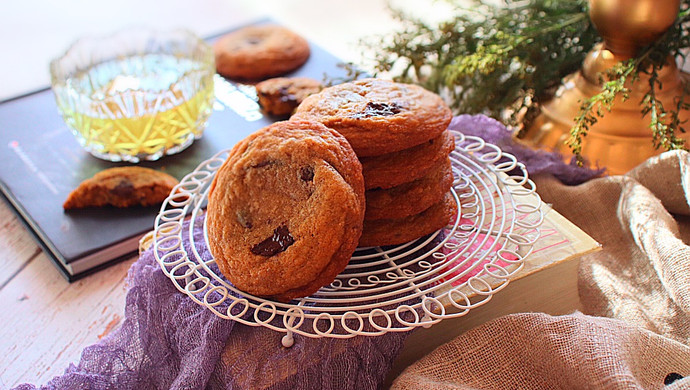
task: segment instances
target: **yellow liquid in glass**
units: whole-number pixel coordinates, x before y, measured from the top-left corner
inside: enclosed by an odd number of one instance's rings
[[[56,91],[57,101],[65,120],[85,148],[95,156],[114,161],[124,160],[135,162],[141,160],[155,160],[164,155],[181,151],[201,136],[211,111],[214,96],[213,73],[206,70],[202,64],[168,55],[148,55],[127,58],[100,64],[86,70],[73,79],[68,87],[81,92],[82,97],[78,100],[68,94],[60,95],[60,91]]]

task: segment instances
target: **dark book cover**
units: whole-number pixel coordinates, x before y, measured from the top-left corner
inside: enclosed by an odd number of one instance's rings
[[[137,250],[139,237],[152,229],[159,207],[97,208],[64,211],[62,205],[68,194],[84,180],[105,169],[129,164],[108,162],[94,157],[82,149],[58,112],[52,91],[48,88],[34,93],[0,102],[0,188],[5,199],[14,209],[39,243],[67,278],[71,281],[132,255]],[[256,101],[255,90],[252,85],[239,83],[216,76],[216,99],[213,112],[203,136],[180,154],[164,157],[154,162],[143,162],[138,165],[164,171],[180,179],[218,151],[230,148],[237,142],[258,129],[278,120],[284,119],[264,115]],[[301,67],[287,76],[304,76],[318,79],[344,77],[346,73],[339,65],[342,61],[312,43],[310,59]]]

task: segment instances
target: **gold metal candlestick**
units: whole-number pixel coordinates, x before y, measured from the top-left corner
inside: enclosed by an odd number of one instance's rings
[[[553,99],[543,105],[542,112],[527,130],[522,140],[534,146],[557,150],[568,157],[572,154],[565,143],[583,101],[601,92],[601,74],[619,62],[632,58],[640,48],[649,44],[662,35],[674,22],[680,8],[680,0],[590,0],[590,18],[605,42],[594,47],[585,59],[581,70],[566,77]],[[592,164],[607,168],[608,174],[623,174],[647,159],[663,151],[653,148],[649,116],[643,117],[640,104],[649,87],[648,78],[642,75],[633,85],[627,84],[631,91],[629,98],[625,101],[617,97],[611,112],[606,112],[590,129],[582,144],[582,155]],[[663,87],[656,96],[665,107],[675,107],[675,97],[680,96],[683,88],[683,80],[673,58],[669,58],[667,63],[658,74]],[[676,134],[690,144],[690,134]],[[681,120],[690,119],[690,112],[682,111]]]

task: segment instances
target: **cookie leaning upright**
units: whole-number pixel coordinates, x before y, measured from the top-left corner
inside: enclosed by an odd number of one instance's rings
[[[243,79],[256,80],[283,75],[298,68],[306,62],[310,55],[310,48],[308,42],[302,37],[288,29],[277,25],[262,25],[245,27],[222,36],[214,43],[215,60],[217,72],[223,76],[234,79]]]
[[[209,191],[207,214],[207,223],[209,246],[223,274],[239,289],[254,295],[270,297],[283,301],[310,295],[331,282],[347,265],[361,235],[365,208],[364,185],[360,163],[346,139],[336,132],[317,122],[290,121],[275,123],[254,133],[240,142],[232,149],[228,158],[217,172]]]
[[[416,146],[439,136],[445,131],[452,117],[451,110],[441,97],[417,85],[398,83],[386,80],[369,78],[341,84],[325,89],[319,93],[306,98],[297,109],[292,118],[316,120],[341,133],[346,137],[359,157],[374,156],[395,152]]]

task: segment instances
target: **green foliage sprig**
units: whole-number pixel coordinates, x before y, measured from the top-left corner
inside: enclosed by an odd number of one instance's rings
[[[690,33],[687,26],[690,21],[689,1],[683,0],[679,15],[674,24],[664,35],[648,47],[642,49],[635,58],[617,64],[606,72],[605,81],[601,92],[582,102],[575,124],[571,129],[569,138],[566,142],[571,148],[580,163],[582,163],[581,152],[582,140],[598,117],[604,117],[604,109],[610,111],[617,96],[624,100],[628,100],[631,86],[640,79],[640,74],[646,74],[648,78],[648,89],[640,103],[643,116],[650,115],[650,128],[653,138],[653,146],[658,149],[672,150],[685,148],[685,141],[677,136],[676,131],[685,132],[680,116],[681,111],[690,108],[690,102],[685,100],[690,85],[685,82],[682,94],[675,98],[674,107],[666,108],[656,96],[663,86],[658,74],[670,59],[680,58],[685,61],[684,49],[690,47]]]
[[[374,49],[373,67],[377,73],[386,73],[397,81],[419,84],[444,96],[455,113],[483,113],[494,117],[514,128],[523,128],[538,114],[540,105],[551,98],[564,77],[580,68],[587,53],[601,40],[589,18],[587,0],[560,1],[554,0],[506,0],[498,5],[481,0],[474,0],[470,8],[463,8],[458,1],[449,1],[459,12],[440,24],[429,24],[396,8],[390,11],[402,24],[402,31],[363,44]],[[642,113],[650,116],[655,146],[670,149],[683,147],[683,140],[676,137],[676,131],[684,131],[678,112],[689,107],[682,95],[673,107],[663,107],[657,96],[662,87],[658,74],[669,56],[684,59],[684,50],[690,47],[688,0],[682,0],[681,12],[677,21],[662,38],[640,52],[637,57],[617,65],[606,73],[602,92],[583,102],[567,142],[576,156],[580,155],[583,140],[591,126],[612,107],[617,97],[627,99],[631,83],[639,82],[641,74],[648,74],[649,90],[641,104]]]
[[[523,1],[507,1],[501,6],[478,0],[469,8],[464,8],[457,2],[450,1],[459,13],[438,25],[432,25],[396,9],[391,9],[392,15],[402,23],[402,30],[391,37],[385,37],[367,44],[375,49],[374,68],[379,72],[388,72],[396,81],[417,83],[448,98],[450,105],[456,113],[483,113],[502,119],[510,125],[518,125],[525,115],[534,114],[540,103],[550,98],[563,76],[578,69],[588,51],[600,38],[588,19],[586,0],[564,1],[535,0]]]
[[[592,125],[598,121],[597,117],[604,117],[604,109],[611,111],[616,97],[620,97],[623,101],[629,98],[630,90],[627,86],[628,79],[636,77],[634,64],[632,59],[615,65],[609,72],[609,80],[604,82],[601,92],[582,102],[578,113],[575,119],[575,124],[570,131],[570,136],[566,142],[571,149],[576,158],[578,164],[582,165],[583,161],[581,153],[583,140]]]

